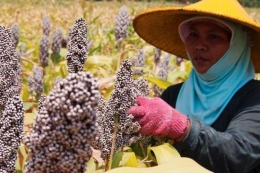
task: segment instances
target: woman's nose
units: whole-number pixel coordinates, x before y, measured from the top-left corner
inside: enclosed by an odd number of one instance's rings
[[[205,51],[207,47],[205,41],[201,38],[199,39],[198,39],[195,45],[195,48],[196,50]]]

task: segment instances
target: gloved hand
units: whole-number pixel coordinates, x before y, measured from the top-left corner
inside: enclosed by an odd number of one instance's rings
[[[152,99],[146,97],[138,96],[136,100],[136,102],[138,106],[133,106],[129,108],[127,113],[132,114],[141,126],[141,128],[140,133],[145,134],[149,134],[163,136],[161,137],[167,136],[173,139],[176,139],[182,135],[185,131],[187,127],[188,122],[188,118],[184,115],[179,112],[175,109],[173,108],[160,98],[157,97]]]

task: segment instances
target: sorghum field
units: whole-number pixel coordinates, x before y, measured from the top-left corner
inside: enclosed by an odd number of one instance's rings
[[[132,27],[132,20],[136,14],[146,9],[155,7],[180,6],[185,5],[171,2],[159,1],[154,2],[140,1],[96,1],[74,0],[0,0],[0,51],[0,59],[1,63],[0,72],[0,98],[1,113],[0,120],[0,172],[25,172],[29,173],[44,172],[76,173],[83,172],[93,173],[109,171],[113,172],[112,168],[123,167],[155,167],[162,164],[166,164],[169,160],[180,157],[175,149],[170,145],[171,141],[138,134],[140,126],[133,122],[133,117],[126,114],[126,109],[133,105],[137,95],[153,97],[157,96],[168,86],[185,80],[191,68],[190,62],[169,54],[145,43],[134,31]],[[256,21],[260,23],[259,9],[247,8],[248,11]],[[172,169],[173,165],[165,165],[165,169]],[[198,169],[200,173],[204,171]]]

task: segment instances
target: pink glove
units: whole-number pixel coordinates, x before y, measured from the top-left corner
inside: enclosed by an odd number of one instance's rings
[[[184,115],[179,112],[175,109],[173,108],[160,98],[157,97],[153,99],[145,98],[147,97],[138,96],[135,102],[139,105],[137,106],[132,106],[132,107],[128,109],[128,113],[133,115],[138,122],[141,126],[141,128],[140,133],[145,134],[159,135],[163,137],[167,136],[173,139],[176,139],[182,135],[185,131],[187,127],[188,122],[188,118]]]

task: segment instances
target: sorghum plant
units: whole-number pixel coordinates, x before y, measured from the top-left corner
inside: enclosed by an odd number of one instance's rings
[[[168,75],[168,71],[169,61],[170,54],[167,53],[164,57],[163,61],[160,62],[158,66],[158,69],[157,74],[160,79],[167,80]]]
[[[40,67],[35,67],[33,70],[33,76],[31,76],[28,78],[29,90],[30,93],[36,93],[36,98],[39,98],[43,91],[44,80],[43,77],[44,77],[43,73],[43,69]]]
[[[154,60],[155,66],[159,66],[158,65],[160,61],[161,55],[161,50],[157,48],[155,48],[154,56]]]
[[[20,88],[19,88],[21,80],[19,82],[20,77],[18,77],[19,63],[19,58],[12,39],[11,31],[3,26],[0,26],[0,81],[0,104],[2,108],[0,118],[0,172],[9,173],[15,173],[15,164],[17,157],[17,151],[20,145],[21,140],[23,136],[23,119],[24,111],[23,104],[19,95]]]
[[[40,41],[39,55],[39,59],[41,64],[43,68],[47,66],[48,66],[49,49],[49,39],[47,35],[43,35]]]
[[[141,134],[137,132],[140,130],[140,125],[136,122],[134,122],[134,116],[127,114],[127,110],[130,106],[135,105],[135,100],[138,95],[148,96],[149,92],[148,83],[144,78],[140,78],[136,80],[132,78],[133,76],[131,68],[131,62],[128,60],[124,60],[119,70],[116,75],[116,79],[114,89],[108,101],[104,99],[105,98],[100,99],[97,110],[97,119],[99,130],[98,140],[92,143],[93,147],[101,151],[101,156],[106,163],[106,169],[111,169],[111,161],[116,151],[125,146],[129,146],[137,141],[142,138]]]
[[[30,157],[26,165],[26,173],[34,173],[38,172],[53,173],[85,173],[86,163],[92,155],[91,147],[89,142],[94,140],[97,134],[95,109],[98,103],[99,96],[97,80],[88,72],[79,72],[77,73],[71,73],[65,78],[58,82],[54,87],[50,94],[46,97],[41,97],[39,105],[39,111],[32,129],[32,133],[25,137],[25,143],[29,149]]]
[[[12,36],[11,39],[12,37],[12,41],[15,47],[17,47],[19,40],[19,29],[18,24],[13,24],[11,28],[11,32]]]
[[[55,30],[53,35],[52,42],[52,52],[55,53],[59,53],[61,48],[62,40],[63,36],[62,38],[62,30],[59,28]]]
[[[43,35],[49,36],[51,29],[51,23],[50,19],[48,15],[44,15],[42,21],[42,27]]]
[[[159,79],[166,80],[167,80],[168,74],[169,59],[170,55],[168,52],[167,54],[165,54],[164,58],[158,62],[156,70],[156,74],[158,75]],[[162,89],[161,89],[157,86],[156,85],[153,87],[154,91],[154,96],[160,96],[162,92]],[[156,54],[156,51],[155,52]]]
[[[132,66],[135,67],[144,67],[145,63],[145,54],[143,50],[144,49],[140,49],[138,53],[138,54],[137,58],[136,56],[132,57]],[[133,71],[133,75],[142,75],[144,73],[143,70],[137,69]]]
[[[15,164],[17,157],[17,152],[20,145],[20,143],[23,137],[24,112],[23,103],[19,95],[17,94],[7,100],[5,105],[4,105],[1,113],[0,126],[0,172],[7,173],[14,173],[15,171]]]
[[[4,105],[8,98],[11,98],[14,94],[19,93],[19,89],[20,81],[16,80],[18,78],[20,65],[19,67],[19,58],[17,52],[13,43],[11,39],[11,31],[3,26],[0,26],[0,65],[1,63],[0,70],[0,105]]]
[[[115,37],[119,45],[120,44],[121,44],[123,40],[127,37],[128,33],[127,27],[129,26],[129,15],[127,9],[127,8],[125,5],[123,6],[119,9],[119,12],[116,18],[115,31]]]
[[[83,67],[85,62],[87,58],[88,44],[88,42],[86,38],[87,32],[87,26],[84,19],[82,18],[78,19],[77,19],[74,25],[70,30],[69,35],[68,50],[69,52],[66,57],[68,69],[69,74],[70,73],[76,73],[83,70]]]
[[[29,149],[30,157],[26,165],[26,172],[29,173],[41,172],[52,173],[84,173],[86,169],[86,164],[92,155],[92,150],[90,144],[90,142],[95,140],[97,134],[96,113],[96,108],[100,97],[97,80],[91,73],[81,71],[85,61],[83,61],[80,68],[71,64],[68,76],[64,79],[58,78],[55,83],[54,88],[48,96],[40,96],[38,107],[38,115],[37,115],[32,129],[32,133],[25,137],[25,143]],[[85,44],[86,25],[83,19],[78,19],[72,31],[69,46],[69,54],[73,60],[77,59],[79,57],[86,57],[86,47],[83,48],[79,46],[86,46]],[[71,71],[71,68],[76,71]]]

